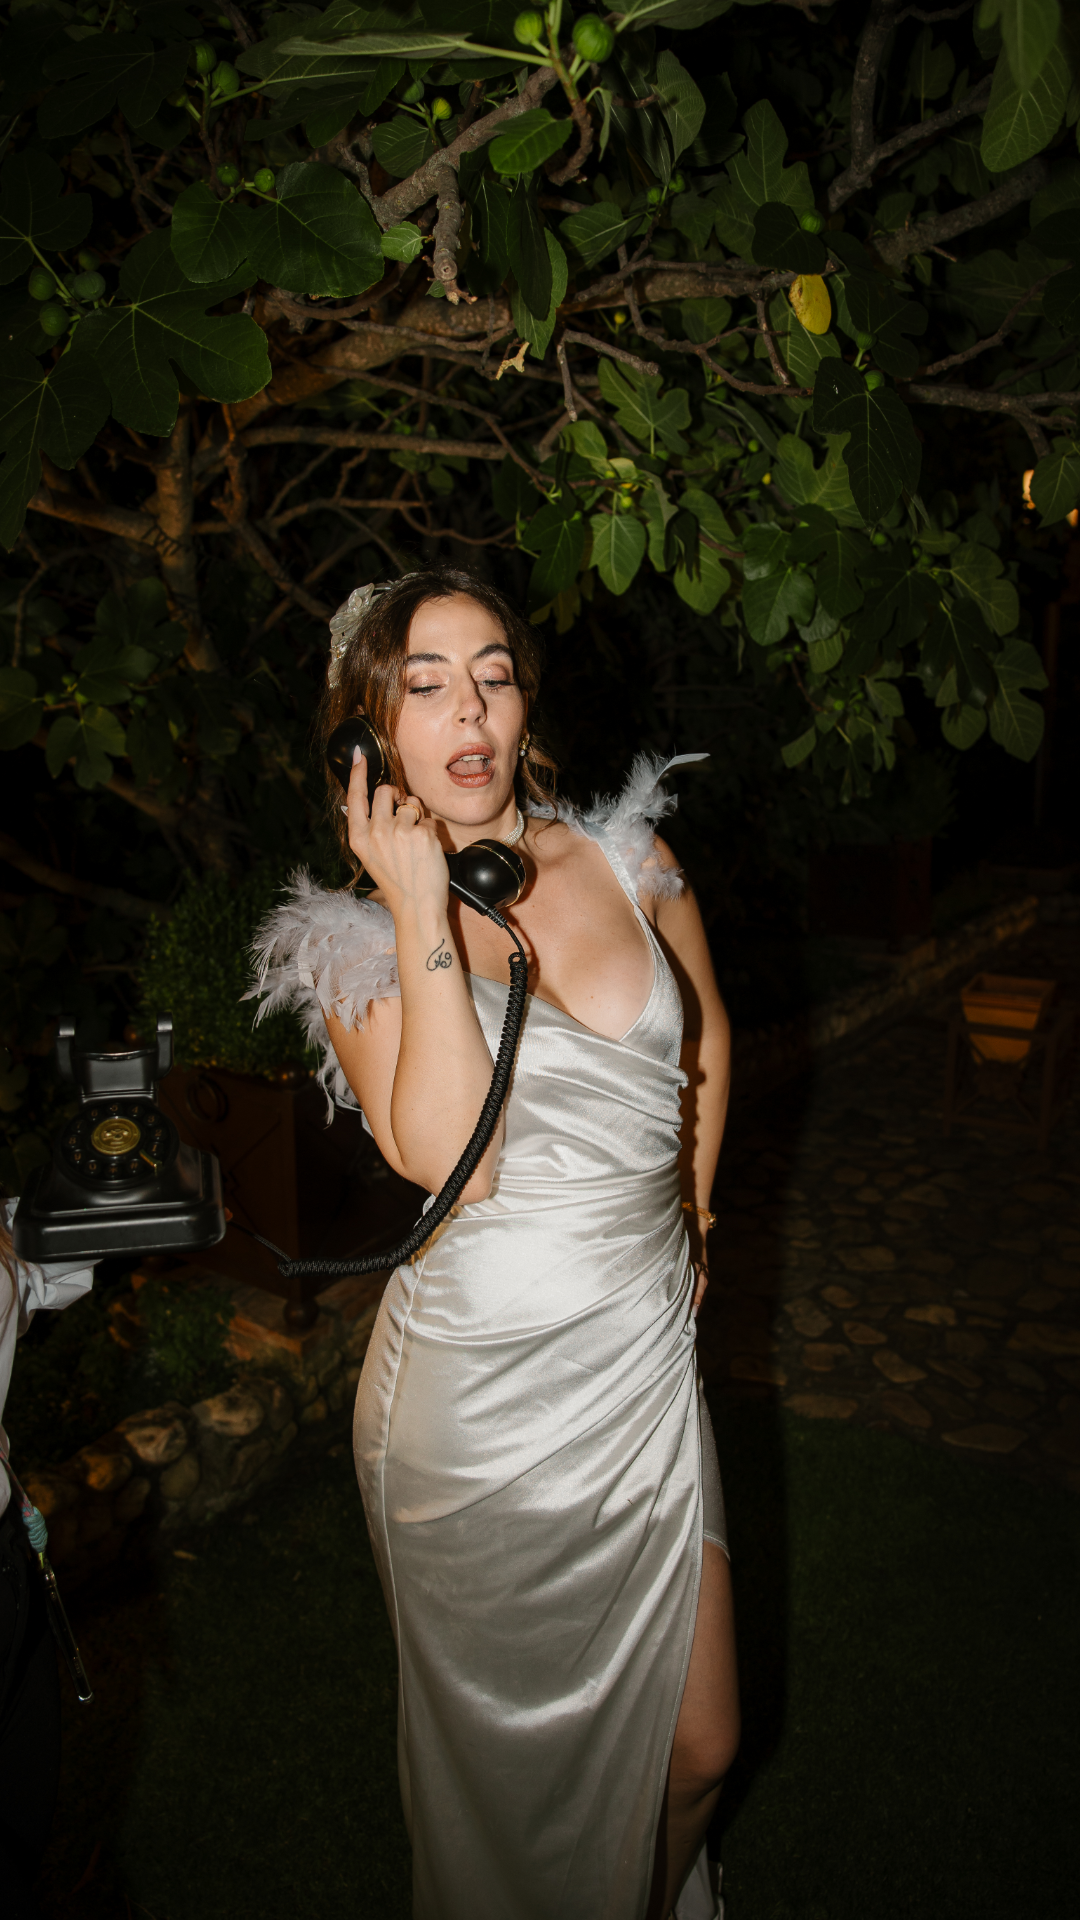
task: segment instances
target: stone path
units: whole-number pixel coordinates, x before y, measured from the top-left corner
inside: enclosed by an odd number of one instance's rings
[[[878,1037],[832,1060],[732,1119],[714,1202],[721,1216],[710,1240],[713,1280],[698,1324],[704,1377],[733,1397],[778,1395],[795,1413],[887,1427],[1080,1488],[1080,1098],[1076,1098],[1042,1154],[1029,1136],[959,1126],[946,1138],[940,1121],[946,1029],[956,994],[919,1009]],[[1080,933],[1043,924],[994,959],[994,972],[1058,978],[1070,999],[1080,998]]]

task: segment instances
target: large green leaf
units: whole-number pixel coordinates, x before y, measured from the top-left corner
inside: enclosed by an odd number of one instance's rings
[[[808,169],[803,161],[785,169],[783,162],[788,144],[788,136],[775,110],[768,101],[760,100],[745,113],[743,124],[746,134],[746,151],[731,160],[727,172],[755,210],[768,202],[783,202],[801,211],[812,210],[814,199]]]
[[[715,224],[715,207],[711,202],[692,192],[687,192],[676,196],[670,203],[670,215],[673,226],[689,240],[691,244],[699,253],[703,253],[712,235]]]
[[[1004,564],[996,552],[987,547],[971,543],[965,543],[956,548],[950,556],[949,566],[960,589],[978,608],[988,627],[995,633],[1003,636],[1012,632],[1018,624],[1020,612],[1019,598],[1016,587],[1004,575]]]
[[[839,341],[832,332],[815,333],[806,328],[783,294],[777,294],[770,307],[771,322],[778,339],[781,352],[790,371],[800,385],[812,388],[821,361],[827,358],[841,358]]]
[[[526,535],[527,547],[537,555],[529,586],[530,604],[534,609],[547,604],[574,583],[584,554],[586,524],[580,512],[566,518],[558,509],[542,508],[530,524]]]
[[[552,266],[536,207],[535,196],[524,179],[519,179],[509,202],[506,232],[509,261],[522,298],[529,313],[541,315],[546,314],[551,304]]]
[[[45,704],[38,694],[37,684],[33,675],[24,669],[6,667],[0,670],[0,750],[13,750],[32,740],[40,726]]]
[[[721,180],[711,191],[708,197],[715,209],[716,231],[723,244],[740,257],[751,258],[754,241],[754,204],[735,181]]]
[[[124,597],[114,591],[107,593],[98,604],[95,614],[95,630],[98,635],[112,641],[118,648],[148,651],[156,658],[156,664],[174,659],[184,648],[187,633],[181,623],[169,620],[166,589],[160,579],[152,574],[133,582]]]
[[[681,432],[690,426],[689,400],[685,389],[677,388],[662,393],[662,376],[647,376],[630,369],[623,374],[605,357],[599,364],[600,387],[605,399],[615,408],[619,424],[636,439],[648,445],[650,453],[654,453],[657,439],[672,453],[685,453],[689,448]]]
[[[567,217],[560,222],[560,230],[576,255],[586,267],[591,267],[618,248],[641,223],[640,214],[627,219],[615,203],[599,202]]]
[[[530,110],[509,122],[506,131],[500,134],[491,142],[488,152],[493,170],[505,175],[519,175],[531,173],[565,144],[573,130],[573,121],[567,117],[557,120],[543,107]]]
[[[668,531],[674,531],[684,519],[688,519],[691,528],[696,524],[699,530],[696,558],[689,566],[683,558],[676,565],[673,578],[677,595],[694,611],[700,614],[710,614],[731,585],[731,575],[717,552],[700,538],[702,534],[717,542],[732,544],[734,536],[719,504],[700,489],[689,488],[682,494],[677,513]]]
[[[1058,0],[1002,0],[999,14],[1005,48],[1012,74],[1019,88],[1029,88],[1033,86],[1054,46],[1060,24],[1060,9]]]
[[[630,586],[644,560],[647,539],[645,525],[631,513],[595,513],[590,520],[592,536],[592,559],[605,586],[616,596],[623,594]]]
[[[869,653],[880,646],[890,653],[918,638],[925,626],[929,609],[936,598],[936,589],[930,575],[913,568],[910,546],[900,540],[889,549],[871,556],[860,572],[867,599],[853,626],[853,640],[862,652]]]
[[[206,182],[198,181],[184,189],[175,201],[170,231],[172,251],[182,272],[188,280],[198,285],[214,284],[229,278],[245,260],[247,235],[243,208],[232,201],[218,199]]]
[[[275,53],[291,61],[314,60],[363,61],[374,65],[380,57],[387,56],[413,61],[450,60],[455,53],[473,51],[467,36],[428,30],[406,31],[380,31],[344,36],[334,41],[332,48],[320,41],[298,34],[278,43]],[[257,71],[251,56],[261,49],[254,49],[239,57],[236,63],[244,71]]]
[[[511,302],[514,323],[520,339],[529,341],[531,354],[538,359],[543,359],[554,329],[557,311],[566,294],[568,275],[566,255],[558,241],[549,229],[545,228],[543,234],[551,269],[551,292],[547,313],[542,316],[532,313],[526,305],[519,290],[515,288]]]
[[[1001,55],[993,76],[990,103],[984,119],[980,150],[983,161],[991,172],[1003,172],[1016,166],[1041,151],[1053,137],[1061,120],[1069,90],[1069,67],[1066,59],[1056,56],[1049,58],[1030,87],[1023,87],[1014,79],[1007,57]]]
[[[845,619],[863,604],[864,590],[858,570],[872,551],[865,537],[851,529],[838,525],[831,515],[816,507],[807,507],[800,526],[792,534],[788,544],[788,559],[809,564],[816,561],[815,578],[820,601],[827,613],[837,619]]]
[[[666,124],[675,160],[694,141],[701,127],[705,112],[705,101],[694,80],[671,51],[665,48],[657,57],[655,89]]]
[[[380,243],[384,257],[409,264],[418,257],[424,244],[425,236],[416,224],[405,220],[382,232]]]
[[[40,484],[42,451],[62,467],[70,469],[93,441],[109,414],[108,392],[94,365],[78,364],[71,353],[49,370],[27,353],[12,348],[0,355],[0,448],[7,456],[0,471],[0,544],[10,550],[22,529],[26,506]]]
[[[892,389],[883,386],[872,392],[859,372],[842,360],[824,360],[815,379],[813,420],[816,431],[851,434],[845,457],[856,506],[868,522],[883,517],[903,489],[913,492],[918,486],[922,451],[907,408]]]
[[[955,72],[955,59],[947,41],[934,46],[932,27],[926,26],[917,38],[909,63],[907,86],[908,93],[920,102],[936,100],[947,90]]]
[[[673,30],[692,30],[720,17],[730,10],[736,0],[629,0],[614,9],[624,26],[631,23],[639,29],[649,25],[660,25]]]
[[[53,722],[46,745],[46,762],[50,773],[56,779],[70,761],[74,761],[74,771],[77,784],[86,790],[105,783],[113,774],[112,756],[119,757],[126,751],[124,730],[114,714],[104,707],[88,706],[77,716],[63,715]]]
[[[1036,650],[1027,642],[1013,640],[995,657],[994,666],[998,683],[998,691],[989,709],[991,737],[1013,756],[1026,761],[1032,760],[1041,743],[1044,729],[1043,707],[1026,697],[1021,688],[1044,689],[1048,683]]]
[[[0,284],[6,284],[33,266],[35,257],[31,240],[39,251],[61,251],[77,246],[88,234],[93,216],[93,204],[89,194],[63,194],[64,176],[54,160],[38,147],[9,156],[0,175]]]
[[[987,654],[993,643],[979,612],[972,602],[961,596],[941,598],[932,609],[923,654],[923,665],[936,673],[947,674],[950,668],[955,675],[955,693],[962,703],[984,707],[998,691],[995,671]],[[946,705],[949,690],[942,686],[938,691],[937,704]]]
[[[795,506],[813,504],[843,518],[848,524],[857,519],[845,458],[847,434],[826,436],[827,452],[821,467],[815,467],[811,444],[790,434],[785,434],[779,439],[774,467],[774,479],[782,495]]]
[[[846,277],[844,291],[847,314],[853,336],[867,332],[874,338],[874,360],[883,370],[897,378],[909,378],[918,365],[918,350],[906,336],[910,334],[920,335],[926,330],[928,319],[926,308],[919,302],[902,300],[880,276],[853,274]]]
[[[117,104],[129,124],[137,128],[153,117],[164,98],[181,84],[188,64],[189,48],[182,42],[157,50],[148,34],[137,32],[103,33],[64,47],[47,62],[46,73],[56,84],[46,93],[38,114],[38,129],[44,140],[76,134],[105,118]]]
[[[112,634],[107,632],[99,635],[87,646],[79,648],[73,659],[73,667],[78,676],[75,692],[84,701],[110,706],[127,701],[133,685],[142,685],[161,665],[156,653],[137,645],[125,645]]]
[[[803,231],[793,208],[785,202],[768,201],[761,205],[755,213],[754,226],[753,257],[757,263],[792,270],[798,273],[821,274],[827,263],[827,249],[816,235]]]
[[[958,751],[965,751],[975,744],[986,730],[987,719],[985,710],[953,702],[942,714],[941,721],[942,733],[948,744]]]
[[[435,145],[426,124],[402,112],[375,128],[372,138],[375,154],[386,171],[396,178],[407,178],[435,152]]]
[[[1045,456],[1036,464],[1030,485],[1031,496],[1035,506],[1041,513],[1043,526],[1059,522],[1080,504],[1080,451],[1067,448],[1063,451]]]
[[[321,296],[358,294],[377,282],[384,273],[380,231],[368,204],[346,176],[333,167],[312,163],[294,163],[281,170],[277,180],[277,197],[257,212],[245,212],[247,256],[258,277],[291,291]]]
[[[84,371],[89,362],[97,367],[109,388],[114,416],[138,431],[161,436],[169,434],[176,419],[180,391],[171,361],[180,366],[197,391],[213,399],[234,403],[259,391],[269,382],[271,372],[263,330],[245,314],[213,319],[205,310],[249,282],[246,273],[215,286],[196,289],[185,280],[172,254],[167,232],[161,230],[142,239],[127,255],[119,277],[123,302],[89,315],[80,323],[68,360]]]
[[[754,578],[747,573],[743,589],[743,612],[751,637],[764,647],[775,645],[787,635],[792,619],[798,624],[808,623],[813,613],[816,595],[814,579],[794,563],[783,559],[778,567]]]

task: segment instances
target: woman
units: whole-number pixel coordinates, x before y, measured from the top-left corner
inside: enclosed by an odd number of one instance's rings
[[[365,762],[355,764],[340,821],[349,851],[376,888],[370,900],[322,893],[302,877],[259,941],[269,1006],[300,1005],[334,1045],[325,1070],[354,1098],[387,1162],[408,1179],[437,1193],[469,1139],[490,1081],[509,981],[507,935],[449,897],[445,853],[487,836],[516,844],[529,876],[512,918],[530,958],[530,995],[510,1093],[498,1127],[453,1216],[387,1286],[365,1363],[354,1421],[356,1468],[400,1656],[399,1753],[418,1920],[693,1920],[717,1912],[706,1878],[703,1838],[738,1737],[730,1583],[715,1448],[696,1377],[693,1312],[707,1283],[703,1234],[726,1108],[729,1036],[697,907],[650,821],[674,804],[656,791],[659,768],[639,760],[627,795],[586,817],[545,805],[547,758],[529,737],[529,707],[538,685],[536,634],[495,591],[444,568],[354,594],[336,618],[322,736],[360,709],[391,747],[396,786],[380,786],[368,806]]]

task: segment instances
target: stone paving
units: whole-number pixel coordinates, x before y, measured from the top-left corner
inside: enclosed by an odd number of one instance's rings
[[[1080,1099],[1076,1097],[1041,1154],[1033,1137],[957,1125],[947,1138],[941,1120],[946,1031],[956,992],[912,1010],[894,1026],[732,1117],[714,1202],[720,1217],[710,1240],[713,1280],[699,1320],[699,1348],[706,1381],[731,1397],[776,1396],[795,1413],[886,1427],[1080,1488]],[[1070,1001],[1080,997],[1080,932],[1043,924],[993,958],[994,972],[1057,978]]]

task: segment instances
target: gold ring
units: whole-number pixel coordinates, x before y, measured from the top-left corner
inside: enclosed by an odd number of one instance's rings
[[[400,814],[403,811],[410,811],[414,816],[414,822],[418,824],[422,816],[419,809],[411,803],[402,803],[396,810],[396,814]]]

